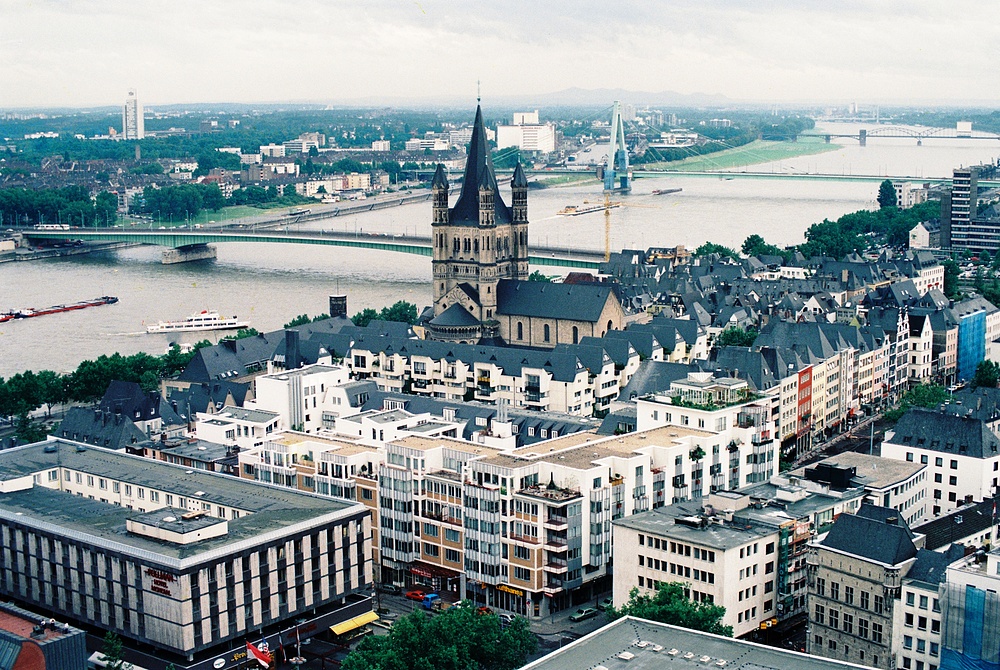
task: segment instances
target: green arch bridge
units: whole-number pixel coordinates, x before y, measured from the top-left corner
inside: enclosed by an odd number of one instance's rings
[[[264,231],[221,229],[156,229],[152,230],[111,228],[75,228],[64,230],[26,228],[19,230],[28,240],[103,242],[119,242],[160,246],[178,250],[182,257],[172,262],[209,257],[203,253],[208,250],[207,244],[230,242],[240,242],[324,245],[410,254],[431,257],[432,253],[431,241],[429,237],[376,234],[357,234],[327,231]],[[534,254],[529,255],[529,263],[541,266],[553,266],[597,270],[604,257],[603,252],[590,249],[578,249],[563,247],[533,247]]]

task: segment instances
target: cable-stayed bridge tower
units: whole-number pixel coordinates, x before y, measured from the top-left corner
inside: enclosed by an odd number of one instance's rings
[[[626,145],[623,121],[620,110],[620,101],[614,101],[611,125],[611,143],[609,148],[608,159],[604,172],[604,190],[626,193],[631,191],[631,182],[629,173],[628,154]]]

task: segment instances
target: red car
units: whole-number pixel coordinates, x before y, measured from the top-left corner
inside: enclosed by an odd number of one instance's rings
[[[405,593],[405,597],[408,599],[421,602],[425,599],[425,592],[420,590],[413,590]]]

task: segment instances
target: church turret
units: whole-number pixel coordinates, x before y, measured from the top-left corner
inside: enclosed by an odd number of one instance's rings
[[[524,280],[528,279],[528,222],[527,199],[528,182],[520,161],[515,168],[511,184],[512,194],[512,205],[511,209],[512,217],[512,271],[511,278]]]
[[[449,193],[449,186],[447,176],[443,164],[438,163],[431,185],[433,197],[433,224],[447,223],[448,219]]]

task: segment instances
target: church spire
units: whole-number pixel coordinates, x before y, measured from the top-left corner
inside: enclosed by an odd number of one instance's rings
[[[461,193],[451,213],[451,221],[479,222],[479,190],[484,188],[492,191],[497,220],[503,222],[510,222],[510,214],[500,195],[486,134],[481,107],[477,106],[468,153]]]

